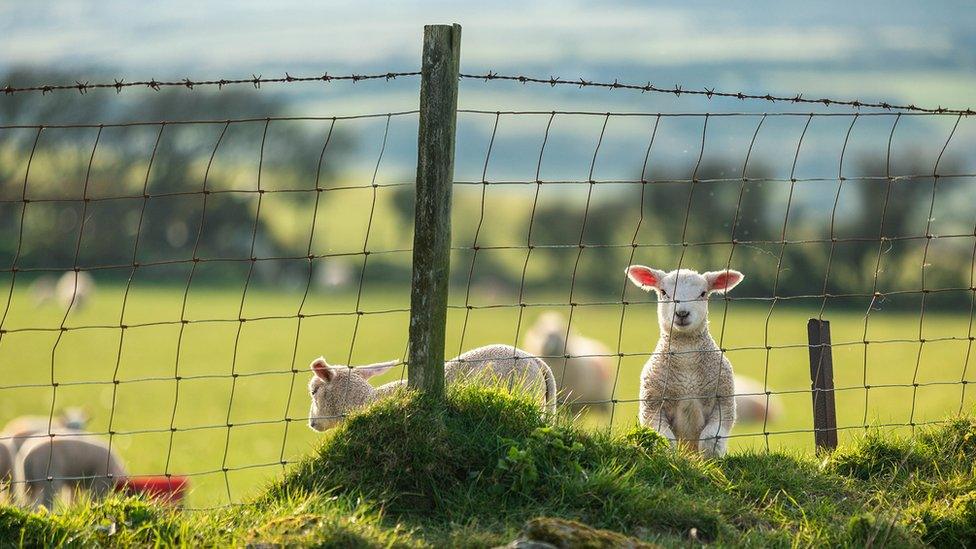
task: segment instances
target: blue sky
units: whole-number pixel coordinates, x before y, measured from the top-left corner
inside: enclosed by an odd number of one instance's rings
[[[213,76],[261,73],[383,70],[415,67],[423,23],[458,22],[464,26],[463,69],[595,77],[615,77],[690,87],[713,86],[821,94],[858,95],[924,103],[973,104],[976,85],[976,10],[969,2],[878,2],[594,2],[590,1],[496,2],[430,2],[178,1],[149,3],[114,0],[91,2],[65,0],[49,2],[3,2],[0,6],[1,63],[9,65],[107,66],[134,77],[181,75]]]

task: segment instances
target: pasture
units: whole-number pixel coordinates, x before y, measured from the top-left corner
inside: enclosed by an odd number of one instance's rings
[[[92,416],[91,431],[116,434],[111,439],[134,474],[192,474],[191,507],[206,507],[247,499],[283,473],[282,461],[292,462],[308,453],[324,436],[306,428],[308,363],[321,354],[334,364],[360,364],[403,357],[406,347],[409,295],[405,287],[366,284],[357,308],[357,292],[346,289],[312,289],[297,318],[304,292],[283,286],[227,284],[219,286],[191,284],[184,303],[185,278],[165,285],[141,283],[138,276],[130,287],[122,316],[125,283],[101,283],[89,304],[67,315],[55,304],[35,304],[24,280],[16,282],[0,341],[0,421],[22,414],[42,414],[68,406],[83,405]],[[893,425],[893,430],[910,433],[908,424],[939,420],[960,410],[971,413],[976,397],[961,381],[976,382],[976,367],[970,365],[970,319],[968,301],[953,309],[926,312],[920,327],[918,310],[872,310],[865,330],[864,311],[828,307],[824,317],[832,322],[835,381],[841,444],[862,433],[862,425]],[[820,313],[819,299],[798,304],[712,299],[711,331],[727,350],[736,371],[767,383],[786,411],[778,421],[767,424],[738,424],[734,430],[730,453],[767,448],[812,453],[813,444],[806,320]],[[578,420],[588,429],[630,430],[636,420],[639,371],[658,337],[654,305],[649,297],[636,293],[630,305],[579,305],[573,314],[573,329],[605,343],[620,353],[613,416],[591,414]],[[448,319],[448,354],[492,342],[516,343],[539,314],[552,308],[541,306],[464,309],[464,292],[455,291]],[[533,303],[567,303],[566,295],[533,295]],[[605,296],[576,296],[579,303],[613,301]],[[404,374],[399,370],[376,381],[382,383]],[[474,292],[470,303],[491,302]]]

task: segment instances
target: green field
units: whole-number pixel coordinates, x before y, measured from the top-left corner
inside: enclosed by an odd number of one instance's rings
[[[45,414],[65,406],[84,405],[92,415],[91,431],[115,431],[113,442],[134,474],[190,474],[194,488],[190,504],[198,508],[248,498],[282,472],[281,459],[290,461],[307,454],[322,436],[306,428],[308,363],[321,354],[331,362],[360,364],[403,356],[407,342],[407,291],[366,285],[359,308],[364,311],[399,311],[379,314],[336,314],[356,311],[356,293],[313,290],[304,306],[300,330],[297,316],[303,292],[250,287],[243,301],[244,324],[238,321],[242,286],[191,286],[181,324],[184,286],[177,282],[170,286],[140,284],[137,279],[128,293],[123,322],[129,329],[119,329],[125,285],[102,283],[88,307],[70,313],[64,326],[89,328],[59,331],[64,312],[53,304],[37,306],[19,280],[0,338],[0,422],[22,414]],[[971,411],[976,399],[972,388],[963,396],[963,381],[976,382],[976,366],[967,367],[970,329],[968,303],[958,312],[926,312],[920,334],[927,342],[920,345],[918,311],[872,311],[867,327],[868,346],[863,345],[865,320],[862,312],[828,309],[825,317],[832,321],[837,401],[842,441],[861,433],[865,418],[869,425],[933,422],[959,410]],[[813,451],[806,320],[820,311],[820,302],[803,308],[748,301],[730,302],[724,329],[725,302],[712,303],[712,332],[726,348],[736,371],[767,382],[785,407],[782,419],[767,425],[739,424],[731,448],[785,448]],[[644,297],[622,316],[622,305],[577,306],[573,319],[574,328],[609,345],[627,355],[651,352],[657,336],[653,304]],[[492,342],[517,342],[518,306],[471,310],[461,343],[465,309],[453,308],[449,317],[448,353]],[[628,355],[620,360],[616,397],[627,402],[636,398],[639,372],[645,357]],[[612,418],[613,429],[631,428],[636,418],[636,402],[617,403]],[[521,333],[547,307],[525,307]],[[583,419],[588,427],[607,426],[611,417],[592,415]],[[567,302],[567,295],[553,295],[538,302]],[[489,305],[491,298],[473,295],[470,302]],[[380,384],[403,374],[399,371],[380,379]],[[871,390],[863,390],[865,375]],[[921,386],[912,388],[913,376]]]

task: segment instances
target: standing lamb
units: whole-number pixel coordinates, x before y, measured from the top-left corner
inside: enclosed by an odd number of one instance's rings
[[[658,298],[658,319],[660,327],[660,337],[654,352],[644,366],[641,377],[639,420],[641,424],[655,429],[673,443],[696,448],[710,458],[726,454],[728,437],[736,418],[734,375],[731,365],[708,331],[707,301],[710,294],[727,292],[741,282],[743,274],[733,270],[700,273],[686,269],[666,272],[640,265],[632,265],[625,270],[632,282],[645,291],[656,291]]]
[[[405,386],[405,380],[394,381],[376,388],[372,387],[367,380],[372,377],[383,373],[397,365],[400,361],[394,361],[353,368],[346,366],[331,366],[321,357],[311,363],[310,367],[314,374],[309,383],[311,402],[309,417],[309,428],[318,431],[324,431],[336,425],[347,414]],[[494,344],[470,350],[445,363],[445,382],[450,383],[465,381],[501,381],[512,387],[538,395],[549,413],[554,413],[556,405],[556,384],[551,370],[545,362],[520,349],[508,345]]]
[[[120,458],[111,450],[106,442],[80,430],[69,434],[33,439],[25,443],[18,454],[15,474],[22,482],[19,488],[22,501],[36,508],[42,505],[51,509],[57,497],[64,488],[82,489],[88,491],[93,499],[103,499],[127,474]]]
[[[552,369],[559,389],[559,402],[575,409],[591,408],[607,412],[611,409],[614,363],[609,349],[600,342],[570,331],[566,319],[557,312],[547,312],[540,317],[527,332],[524,340],[525,350],[544,359]]]

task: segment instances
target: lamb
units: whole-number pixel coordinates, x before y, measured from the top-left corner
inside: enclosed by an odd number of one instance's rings
[[[552,369],[559,389],[559,402],[574,409],[595,408],[605,412],[609,411],[614,387],[614,362],[609,349],[598,341],[584,337],[569,330],[566,319],[557,312],[549,312],[542,315],[527,332],[524,341],[525,349],[536,356],[543,357]]]
[[[640,265],[632,265],[626,269],[626,274],[633,283],[646,291],[656,291],[658,298],[658,319],[660,327],[660,337],[655,350],[644,366],[641,375],[639,418],[641,425],[653,428],[676,445],[697,449],[708,457],[720,457],[726,453],[728,437],[736,418],[734,375],[730,362],[714,341],[708,330],[707,301],[711,293],[724,294],[739,284],[744,277],[742,273],[730,269],[700,274],[693,270],[681,269],[669,273]]]
[[[337,425],[345,415],[405,386],[405,380],[394,381],[376,388],[372,387],[367,380],[385,372],[397,365],[400,361],[392,361],[354,368],[346,366],[331,366],[321,356],[309,365],[314,374],[308,385],[311,401],[308,426],[315,431],[325,431]],[[556,398],[556,384],[551,370],[545,362],[520,349],[508,345],[494,344],[470,350],[445,363],[445,382],[450,383],[469,381],[503,381],[507,384],[541,396],[546,409],[551,414],[555,414]]]
[[[12,487],[14,468],[14,455],[9,441],[0,441],[0,496]],[[0,497],[0,501],[3,501],[4,497]]]
[[[116,484],[124,480],[126,472],[123,462],[109,447],[107,443],[80,430],[58,436],[32,439],[24,444],[17,457],[15,475],[23,481],[19,487],[20,500],[35,508],[42,506],[51,509],[57,497],[64,488],[82,489],[88,491],[93,499],[102,499],[115,488]]]
[[[736,420],[742,422],[754,422],[775,421],[782,415],[782,405],[776,396],[772,395],[767,398],[766,391],[762,383],[750,378],[736,374],[734,378],[736,393]]]
[[[66,309],[70,307],[74,310],[79,310],[85,307],[95,289],[95,285],[93,277],[88,273],[84,271],[66,271],[59,279],[56,286],[55,294],[61,306]]]
[[[33,438],[39,438],[40,435],[57,434],[84,430],[89,419],[87,412],[83,409],[78,407],[68,407],[58,414],[52,417],[40,415],[29,415],[21,416],[9,421],[4,427],[0,436],[0,442],[9,442],[13,455],[17,454],[24,443]]]
[[[29,287],[29,292],[32,297],[34,305],[38,307],[45,305],[50,302],[55,298],[57,280],[51,275],[43,275],[32,282]]]

